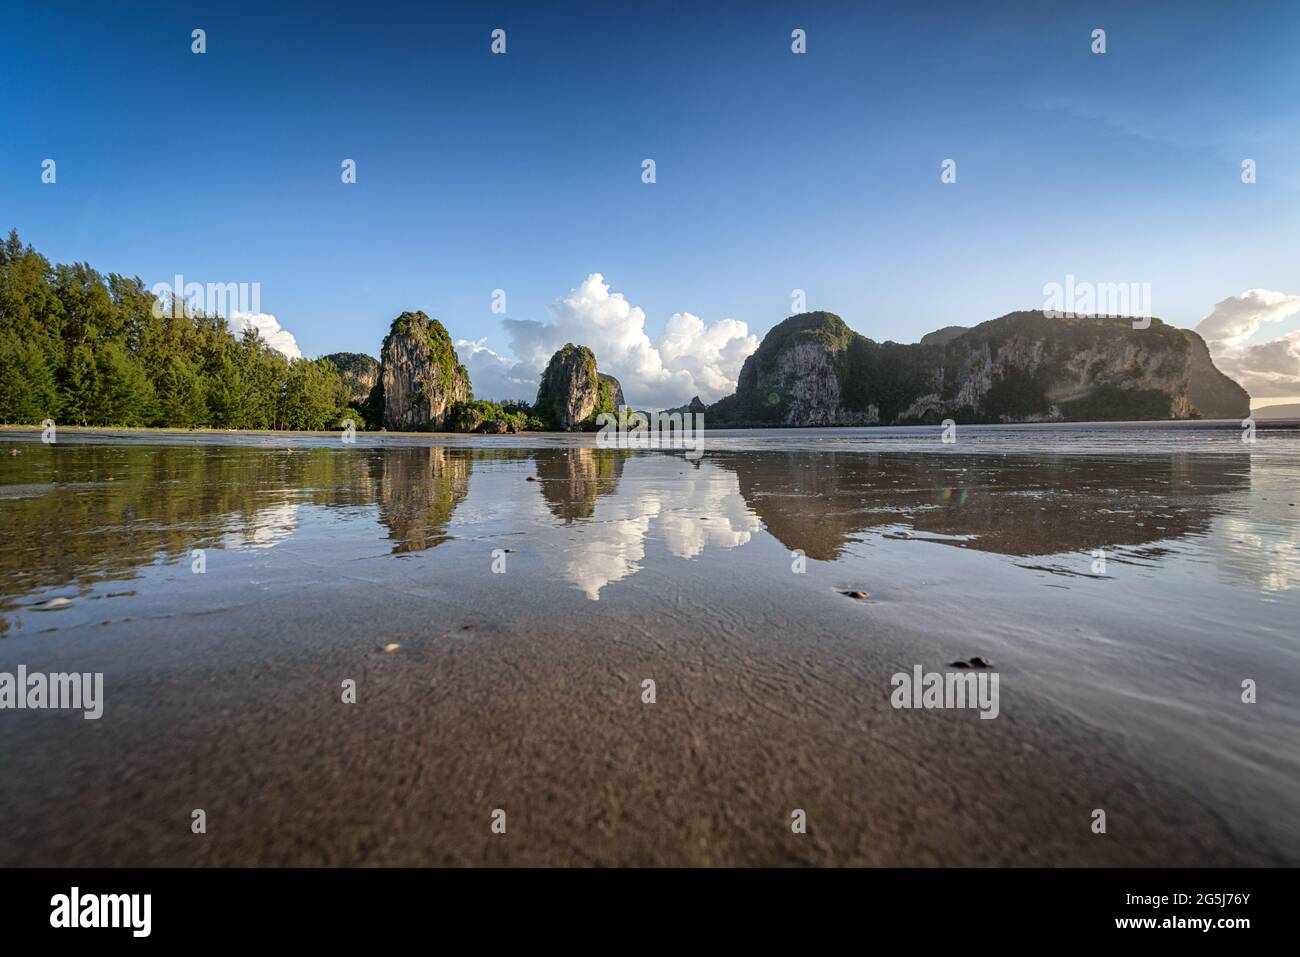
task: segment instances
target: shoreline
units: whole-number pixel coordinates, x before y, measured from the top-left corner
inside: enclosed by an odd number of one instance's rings
[[[1233,419],[1171,419],[1165,420],[1028,422],[958,424],[959,429],[994,430],[1065,430],[1089,428],[1117,428],[1232,429],[1240,431],[1241,421]],[[274,437],[278,436],[341,437],[344,431],[211,429],[160,427],[73,426],[56,424],[57,431],[74,434],[145,435],[242,436]],[[390,437],[414,438],[427,437],[481,438],[493,440],[524,438],[528,436],[565,437],[595,436],[598,430],[557,431],[530,430],[511,433],[489,433],[433,431],[356,431],[354,436],[367,438]],[[724,426],[706,429],[709,433],[829,432],[833,433],[874,432],[893,430],[937,430],[943,427],[938,424],[907,425],[817,426]],[[1256,424],[1259,429],[1300,427],[1300,418],[1260,419]],[[0,434],[41,434],[42,428],[38,425],[0,424]]]

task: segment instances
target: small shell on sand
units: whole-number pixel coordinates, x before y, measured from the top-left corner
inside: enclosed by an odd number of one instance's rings
[[[842,592],[843,595],[858,600],[864,600],[869,597],[867,593],[859,590],[848,590]]]
[[[393,652],[397,650],[401,647],[399,643],[388,643],[381,649],[383,653],[389,653]]]

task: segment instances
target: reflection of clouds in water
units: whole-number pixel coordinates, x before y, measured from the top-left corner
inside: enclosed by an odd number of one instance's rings
[[[748,506],[740,492],[738,479],[735,473],[712,466],[706,465],[692,472],[686,484],[685,507],[667,513],[659,521],[667,548],[675,556],[689,558],[698,555],[708,546],[729,549],[745,544],[762,527],[760,519]]]
[[[270,548],[289,538],[296,529],[299,505],[294,502],[260,509],[249,519],[244,520],[240,527],[228,532],[222,536],[219,547],[232,550]]]
[[[597,514],[590,523],[584,525],[581,542],[565,563],[567,576],[592,600],[599,600],[600,590],[610,583],[621,580],[638,570],[645,551],[644,541],[653,517],[658,512],[659,504],[656,498],[649,497],[621,505],[621,510],[631,510],[639,507],[653,510],[636,517],[605,519],[600,516],[601,509],[597,506]]]
[[[1215,528],[1221,543],[1218,553],[1218,568],[1229,580],[1244,581],[1266,592],[1280,592],[1290,590],[1300,584],[1300,526],[1292,522],[1281,521],[1265,523],[1232,516],[1224,516],[1215,521]]]
[[[597,499],[591,519],[581,524],[581,540],[575,544],[565,564],[566,576],[593,600],[598,600],[601,589],[638,571],[645,554],[645,540],[653,529],[661,535],[670,554],[688,559],[701,553],[708,546],[727,549],[745,544],[762,525],[758,517],[747,507],[734,472],[706,464],[679,478],[662,477],[665,484],[628,496],[624,490],[639,480],[648,484],[651,476],[637,474],[650,471],[664,462],[634,459],[625,464],[620,491]]]

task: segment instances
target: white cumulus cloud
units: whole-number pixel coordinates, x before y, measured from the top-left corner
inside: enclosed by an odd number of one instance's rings
[[[1241,384],[1254,398],[1300,395],[1300,329],[1264,342],[1248,342],[1267,324],[1280,322],[1300,312],[1300,296],[1262,289],[1252,289],[1218,302],[1210,314],[1203,318],[1195,330],[1204,338],[1218,368]]]
[[[298,359],[302,357],[302,353],[292,333],[282,328],[274,315],[263,313],[249,313],[232,311],[229,324],[236,337],[242,336],[246,328],[253,328],[267,345],[291,359]]]
[[[669,318],[664,335],[655,343],[645,331],[646,313],[609,287],[602,274],[594,273],[551,306],[549,321],[504,319],[503,323],[514,359],[490,351],[482,342],[457,341],[458,354],[469,370],[476,397],[535,399],[536,381],[554,352],[569,342],[592,348],[600,370],[619,379],[629,404],[651,409],[684,405],[697,395],[708,404],[733,392],[744,359],[758,348],[758,338],[749,334],[745,323],[726,318],[708,324],[691,313],[678,313]]]
[[[483,338],[475,341],[458,339],[455,344],[459,359],[468,371],[474,397],[498,401],[516,399],[531,402],[535,400],[538,384],[538,371],[523,363],[500,354],[487,347]]]

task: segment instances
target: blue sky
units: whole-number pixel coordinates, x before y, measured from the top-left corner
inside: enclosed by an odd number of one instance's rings
[[[295,14],[266,3],[38,4],[5,1],[0,49],[0,220],[55,261],[82,260],[147,281],[260,282],[262,304],[311,356],[338,350],[376,352],[390,320],[403,309],[424,309],[462,338],[514,359],[549,344],[546,323],[566,333],[590,318],[570,292],[594,272],[640,311],[653,350],[677,313],[741,323],[756,337],[790,313],[793,288],[871,338],[914,341],[929,330],[1043,306],[1043,285],[1073,275],[1085,282],[1150,282],[1154,314],[1191,328],[1222,301],[1253,289],[1300,295],[1300,10],[1294,3],[910,3],[849,10],[844,3],[619,3],[311,4]],[[1300,308],[1258,323],[1252,341],[1300,330]],[[495,288],[505,289],[514,333],[491,308]],[[507,55],[491,55],[489,33],[507,30]],[[807,54],[790,52],[791,29],[807,30]],[[42,159],[57,159],[57,184],[41,184]],[[357,184],[340,183],[342,159],[357,160]],[[206,29],[207,53],[191,54],[191,29]],[[1242,159],[1257,161],[1258,182],[1241,184]],[[957,183],[940,183],[940,163],[957,160]],[[1091,53],[1090,32],[1106,29],[1107,53]],[[655,159],[657,183],[641,182],[642,159]],[[636,356],[608,357],[636,380]],[[610,322],[640,322],[635,310],[615,310]]]

